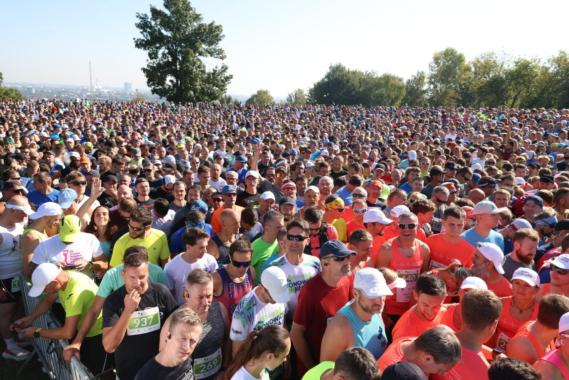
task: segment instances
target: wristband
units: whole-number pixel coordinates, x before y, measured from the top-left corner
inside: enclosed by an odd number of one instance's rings
[[[33,337],[36,338],[40,338],[40,333],[42,329],[43,328],[37,328],[34,330]]]

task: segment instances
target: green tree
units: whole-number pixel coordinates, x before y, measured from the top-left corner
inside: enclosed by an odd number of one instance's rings
[[[470,69],[463,54],[452,48],[448,48],[443,51],[435,53],[432,61],[429,67],[429,74],[428,78],[430,101],[431,104],[437,106],[454,106],[464,102],[462,101],[471,95],[467,92],[467,83]]]
[[[13,88],[6,88],[2,86],[3,82],[3,75],[0,71],[0,101],[13,100],[18,101],[23,99],[23,97],[21,93],[17,90]]]
[[[307,97],[303,89],[297,89],[296,90],[289,94],[286,99],[286,102],[290,104],[299,105],[303,105],[307,103]]]
[[[150,6],[150,15],[138,13],[136,26],[140,31],[142,37],[134,39],[135,47],[146,51],[148,55],[147,66],[142,68],[152,92],[173,102],[186,102],[209,101],[221,98],[225,93],[227,86],[232,78],[225,64],[218,65],[208,70],[204,62],[204,58],[221,60],[225,59],[225,52],[219,45],[223,37],[222,26],[212,22],[206,23],[202,22],[202,16],[193,8],[188,0],[164,0],[164,10]]]
[[[246,104],[253,105],[255,105],[259,107],[265,107],[274,103],[274,102],[273,98],[268,90],[264,89],[260,89],[254,94],[246,101]]]
[[[378,77],[374,74],[368,74],[364,75],[364,79],[361,84],[362,85],[360,98],[364,99],[362,103],[367,106],[374,106],[378,105],[385,106],[399,106],[405,94],[405,83],[401,78],[390,74],[384,74]]]
[[[510,68],[506,71],[505,75],[507,94],[504,104],[510,107],[522,107],[530,105],[537,90],[538,81],[537,81],[541,71],[541,67],[538,61],[525,59],[517,59]]]
[[[426,106],[428,102],[427,95],[427,79],[426,74],[422,71],[418,71],[417,73],[405,82],[405,94],[402,103],[414,107],[421,107]]]
[[[309,90],[309,98],[311,103],[326,104],[343,104],[348,105],[361,104],[362,101],[359,90],[363,79],[363,73],[349,70],[341,64],[331,65],[325,76],[319,81],[315,83],[313,87]]]

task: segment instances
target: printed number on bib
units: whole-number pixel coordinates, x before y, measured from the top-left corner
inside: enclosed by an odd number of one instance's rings
[[[12,293],[19,292],[21,289],[21,280],[19,276],[12,278],[11,285],[11,291]]]
[[[396,294],[396,302],[402,302],[400,303],[410,302],[412,298],[412,294],[415,288],[416,282],[420,272],[419,268],[415,269],[401,269],[397,270],[399,277],[406,279],[406,287],[402,289],[397,289]]]
[[[154,307],[143,310],[134,312],[131,316],[129,320],[127,331],[127,335],[131,336],[143,334],[159,330],[160,328],[160,316],[158,307]]]
[[[222,362],[222,352],[220,347],[213,353],[205,357],[201,358],[195,358],[193,362],[193,367],[195,378],[198,380],[207,378],[217,373],[221,370]]]

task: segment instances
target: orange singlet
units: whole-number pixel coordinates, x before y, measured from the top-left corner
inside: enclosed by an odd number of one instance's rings
[[[498,325],[495,333],[488,345],[491,347],[495,347],[498,351],[506,352],[506,346],[511,339],[522,326],[529,321],[537,320],[538,309],[538,305],[536,301],[533,312],[529,320],[520,320],[513,317],[511,313],[512,297],[503,298],[503,306]]]
[[[420,240],[416,239],[414,243],[413,252],[412,256],[406,256],[401,253],[399,246],[398,237],[391,239],[391,249],[392,255],[388,267],[398,273],[398,276],[404,278],[407,283],[405,288],[401,289],[396,289],[393,297],[386,298],[385,313],[389,315],[401,315],[410,308],[412,298],[412,294],[415,288],[417,279],[419,276],[424,260],[421,254],[420,244]]]
[[[446,307],[446,311],[442,317],[440,322],[445,325],[451,328],[454,332],[458,332],[460,330],[461,326],[462,325],[457,325],[455,322],[455,314],[460,311],[458,311],[460,304],[458,303],[455,303],[451,304],[446,304],[445,307]],[[459,317],[460,321],[462,321],[462,317]]]
[[[525,337],[528,339],[535,351],[538,359],[543,357],[549,350],[549,347],[546,351],[542,348],[537,338],[530,330],[530,328],[536,321],[531,320],[522,325],[518,331],[512,339],[518,337]],[[528,363],[532,365],[534,363]]]

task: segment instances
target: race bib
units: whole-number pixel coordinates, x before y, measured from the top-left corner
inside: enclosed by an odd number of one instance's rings
[[[129,320],[127,331],[127,335],[131,336],[143,334],[159,330],[160,328],[160,316],[158,307],[154,307],[143,310],[134,312],[131,316]]]
[[[504,353],[506,352],[506,348],[511,338],[502,332],[500,332],[497,339],[496,344],[495,350]]]
[[[213,353],[205,357],[199,358],[194,358],[193,365],[194,375],[196,379],[204,379],[214,375],[220,371],[222,366],[222,352],[220,347]]]
[[[11,285],[11,292],[13,293],[21,291],[21,281],[20,277],[16,276],[17,277],[12,278]]]
[[[401,289],[397,289],[396,294],[396,302],[405,303],[410,302],[412,298],[412,293],[415,288],[417,279],[421,269],[417,268],[415,269],[403,269],[397,270],[398,276],[404,278],[406,281],[406,287]]]

